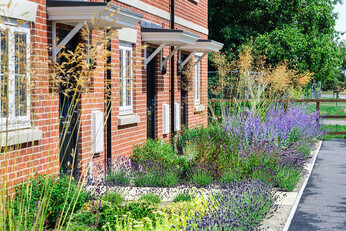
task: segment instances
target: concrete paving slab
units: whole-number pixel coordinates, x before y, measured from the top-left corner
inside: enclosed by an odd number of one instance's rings
[[[298,194],[298,192],[287,192],[286,195],[285,199],[284,197],[281,203],[281,205],[288,206],[293,206],[297,198]]]

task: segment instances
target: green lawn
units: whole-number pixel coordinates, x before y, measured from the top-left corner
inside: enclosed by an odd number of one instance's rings
[[[346,126],[344,125],[325,125],[325,126],[327,129],[327,131],[334,132],[346,132]],[[346,135],[326,135],[322,138],[325,139],[331,139],[333,138],[346,139]]]
[[[338,103],[336,107],[336,103],[333,103],[327,102],[325,103],[321,103],[320,107],[320,111],[321,115],[346,115],[346,102]],[[309,108],[313,111],[317,110],[316,109],[316,104],[314,103],[309,103]]]

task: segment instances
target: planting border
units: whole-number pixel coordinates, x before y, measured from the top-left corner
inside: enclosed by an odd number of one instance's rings
[[[337,102],[341,103],[342,102],[346,102],[346,99],[322,99],[316,98],[318,99],[295,99],[279,100],[279,102],[294,102],[299,103],[297,102],[304,103],[302,102],[311,103],[316,103],[316,110],[319,114],[321,119],[322,118],[339,119],[346,119],[346,115],[320,115],[320,104],[324,102]],[[251,102],[251,100],[241,100],[221,99],[208,99],[211,103],[212,108],[215,112],[215,107],[217,102]],[[346,132],[329,132],[326,134],[333,135],[346,135]],[[216,116],[217,118],[222,116]]]

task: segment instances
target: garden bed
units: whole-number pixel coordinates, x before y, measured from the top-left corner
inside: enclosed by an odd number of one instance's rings
[[[278,190],[293,191],[304,176],[306,164],[311,160],[311,152],[317,138],[324,134],[323,129],[317,124],[318,114],[310,112],[307,106],[293,104],[286,108],[281,104],[269,106],[258,111],[251,108],[241,111],[230,111],[223,121],[218,121],[205,128],[186,129],[171,143],[159,140],[149,140],[135,147],[129,159],[117,159],[108,170],[105,179],[88,188],[88,193],[84,188],[67,182],[73,182],[65,177],[49,180],[52,184],[44,185],[48,178],[38,178],[34,188],[34,197],[29,199],[28,219],[35,224],[36,214],[42,206],[48,208],[46,217],[42,216],[40,225],[49,231],[63,226],[63,230],[193,230],[250,230],[257,229],[264,218],[276,211],[278,198],[283,194],[277,193]],[[14,205],[21,203],[22,197],[28,187],[24,184],[18,191]],[[47,193],[53,195],[48,202],[42,201],[40,190],[46,191],[43,189],[48,188]],[[67,204],[64,197],[70,198]],[[62,178],[66,183],[60,184]],[[41,222],[45,219],[47,224]]]

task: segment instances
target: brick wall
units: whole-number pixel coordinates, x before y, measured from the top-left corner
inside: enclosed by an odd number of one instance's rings
[[[15,150],[7,152],[7,164],[3,153],[0,157],[0,176],[5,174],[5,165],[9,166],[6,171],[12,184],[16,184],[30,173],[59,173],[59,93],[50,89],[48,61],[50,57],[49,49],[52,43],[51,39],[52,31],[51,22],[47,20],[46,5],[45,0],[30,0],[39,4],[37,12],[36,22],[32,24],[31,34],[33,49],[33,53],[39,60],[35,75],[32,79],[33,87],[31,92],[32,100],[32,124],[37,128],[43,131],[43,138],[31,144],[11,147]],[[111,41],[111,62],[116,65],[112,72],[112,79],[111,83],[112,91],[111,101],[112,105],[111,117],[112,123],[112,140],[111,147],[113,160],[119,157],[127,156],[133,151],[133,145],[143,142],[147,137],[146,102],[146,71],[143,67],[134,71],[133,104],[133,111],[140,116],[140,122],[135,124],[122,126],[118,126],[119,104],[119,72],[116,66],[119,60],[119,40],[116,34]],[[91,148],[91,112],[95,110],[104,112],[106,117],[105,87],[106,75],[104,59],[98,59],[93,80],[92,91],[81,93],[79,110],[81,114],[79,137],[79,168],[85,172],[90,161],[93,160],[93,166],[99,166],[103,167],[106,160],[107,144],[107,131],[105,125],[104,144],[105,150],[92,157]],[[167,64],[167,73],[163,76],[159,67],[159,56],[155,56],[157,60],[156,75],[157,82],[156,87],[157,92],[156,101],[157,108],[156,115],[156,137],[169,140],[169,136],[162,135],[162,104],[170,104],[170,60]],[[201,103],[205,108],[204,112],[194,113],[194,95],[193,88],[188,93],[187,105],[188,109],[188,121],[189,127],[207,125],[207,57],[201,61]],[[176,16],[194,23],[207,29],[207,0],[200,0],[197,5],[194,1],[184,0],[176,0]],[[144,15],[143,19],[160,25],[164,28],[169,28],[170,21],[136,8],[113,0],[114,4]],[[136,26],[137,34],[137,42],[133,48],[134,61],[141,62],[139,58],[143,56],[143,51],[139,49],[143,44],[141,40],[140,26],[138,22]],[[147,3],[169,13],[169,0],[143,0]],[[181,90],[181,78],[175,75],[175,102],[180,104]],[[200,35],[202,39],[207,39],[207,35],[176,23],[176,29],[181,29],[193,32]],[[102,31],[94,31],[91,36],[96,39],[104,35]],[[167,56],[170,51],[170,47],[164,47],[163,56]],[[176,53],[174,61],[176,63],[178,58]],[[95,170],[94,176],[100,172]],[[177,73],[175,64],[175,73]]]
[[[39,4],[38,5],[36,16],[36,20],[31,27],[31,55],[32,59],[31,66],[31,80],[32,86],[30,87],[31,95],[31,124],[43,132],[41,139],[32,143],[23,144],[2,148],[0,156],[0,177],[7,179],[10,185],[18,184],[26,176],[35,173],[59,173],[59,157],[58,153],[59,139],[59,110],[58,105],[59,99],[58,94],[51,93],[48,78],[49,74],[48,61],[48,47],[51,40],[51,34],[48,29],[49,25],[47,18],[46,8],[46,4],[45,0],[30,0]]]

